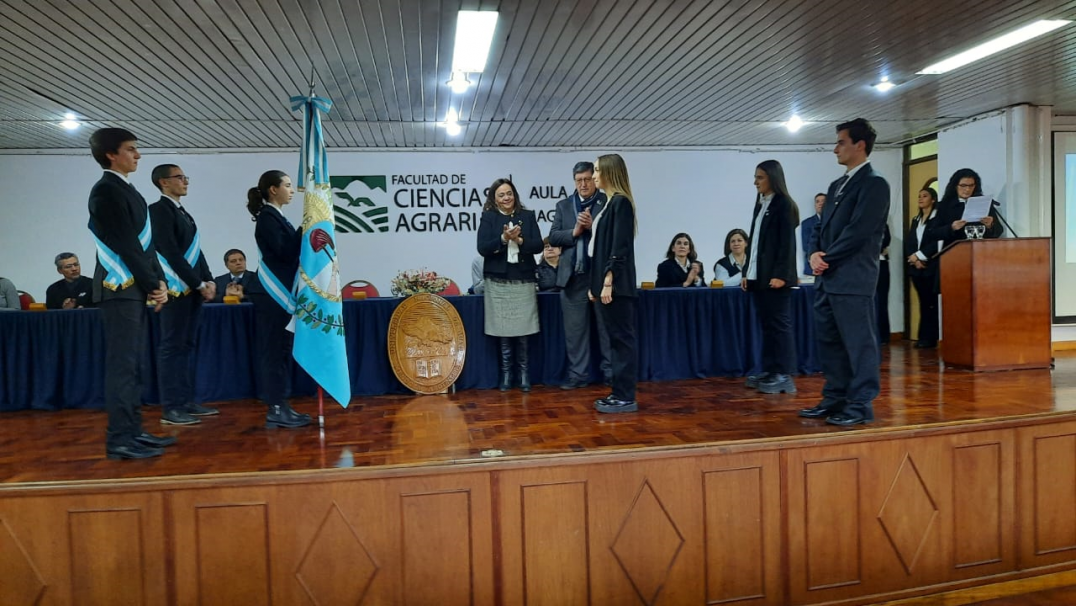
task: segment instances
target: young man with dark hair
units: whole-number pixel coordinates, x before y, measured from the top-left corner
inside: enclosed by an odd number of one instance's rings
[[[846,167],[846,174],[830,185],[821,219],[815,227],[811,247],[810,264],[816,278],[814,316],[821,364],[825,378],[822,401],[814,407],[800,411],[800,416],[811,418],[827,417],[828,423],[840,426],[868,423],[874,420],[872,401],[880,392],[879,351],[874,300],[879,270],[879,253],[890,206],[889,183],[870,166],[868,157],[873,148],[876,132],[866,120],[858,118],[836,126],[837,142],[834,150],[839,164]]]
[[[56,256],[54,260],[57,270],[64,278],[50,285],[46,291],[46,308],[51,310],[83,308],[94,307],[93,298],[93,280],[81,275],[81,267],[78,257],[70,252],[63,252]]]
[[[101,309],[106,341],[105,401],[108,418],[106,453],[109,459],[147,458],[161,455],[164,447],[175,443],[175,438],[154,436],[142,430],[141,395],[144,387],[140,367],[141,355],[145,344],[147,320],[145,310],[147,299],[153,303],[157,312],[167,301],[167,290],[153,243],[148,209],[145,201],[128,179],[128,175],[136,170],[140,156],[135,135],[124,128],[102,128],[93,133],[89,141],[93,156],[105,172],[91,190],[88,203],[90,219],[88,224],[97,245],[97,263],[93,280],[93,297]]]
[[[161,337],[158,358],[159,383],[162,408],[161,424],[192,425],[200,422],[197,416],[217,415],[219,410],[194,403],[194,371],[190,358],[195,349],[203,301],[213,301],[216,285],[202,251],[196,223],[180,202],[188,190],[189,179],[176,164],[163,164],[154,168],[151,175],[154,184],[162,193],[161,199],[149,206],[153,236],[170,297],[169,303],[160,313]]]

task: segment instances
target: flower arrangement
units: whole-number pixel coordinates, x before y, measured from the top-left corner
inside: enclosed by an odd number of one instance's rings
[[[451,281],[447,278],[440,276],[435,272],[424,269],[417,270],[402,270],[391,282],[391,293],[395,296],[400,296],[404,297],[420,293],[431,293],[435,294],[444,291],[449,285]]]

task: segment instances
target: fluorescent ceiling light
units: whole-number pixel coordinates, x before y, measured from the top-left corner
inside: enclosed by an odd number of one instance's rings
[[[896,86],[893,82],[889,81],[888,77],[883,77],[880,82],[879,82],[872,86],[879,92],[886,92],[890,90]]]
[[[1072,23],[1068,20],[1040,20],[994,39],[925,68],[917,73],[923,75],[931,75],[942,74],[1002,51]]]
[[[457,25],[452,68],[453,72],[482,72],[485,67],[490,49],[498,15],[497,11],[459,11]]]
[[[446,133],[450,136],[456,136],[460,134],[463,128],[457,123],[450,123],[446,125]]]
[[[462,94],[470,87],[471,83],[467,78],[465,72],[454,71],[450,80],[446,82],[453,92],[457,94]]]
[[[785,124],[786,128],[791,132],[794,133],[801,129],[804,124],[801,118],[797,115],[793,115]]]
[[[72,113],[65,113],[65,120],[60,122],[60,126],[68,130],[75,130],[79,128],[81,124],[76,118],[76,115]]]
[[[450,108],[447,113],[445,120],[440,126],[445,126],[447,135],[454,136],[460,134],[462,128],[458,122],[458,112],[454,109]]]

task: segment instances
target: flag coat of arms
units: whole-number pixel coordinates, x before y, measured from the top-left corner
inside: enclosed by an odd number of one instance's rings
[[[293,323],[295,335],[293,351],[294,360],[330,395],[346,409],[351,396],[335,235],[335,224],[330,181],[320,113],[330,111],[332,101],[319,97],[291,97],[292,111],[303,110],[304,134],[297,185],[304,196],[300,265],[295,282],[296,309]]]

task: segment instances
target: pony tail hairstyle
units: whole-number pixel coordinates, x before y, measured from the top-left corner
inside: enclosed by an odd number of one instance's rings
[[[287,174],[282,171],[276,170],[270,170],[262,174],[260,178],[257,186],[249,189],[247,195],[247,208],[252,216],[252,221],[255,220],[268,201],[270,187],[280,186]]]
[[[256,220],[257,215],[259,214],[265,203],[261,193],[257,187],[251,187],[247,193],[247,208],[252,216],[252,221]]]

